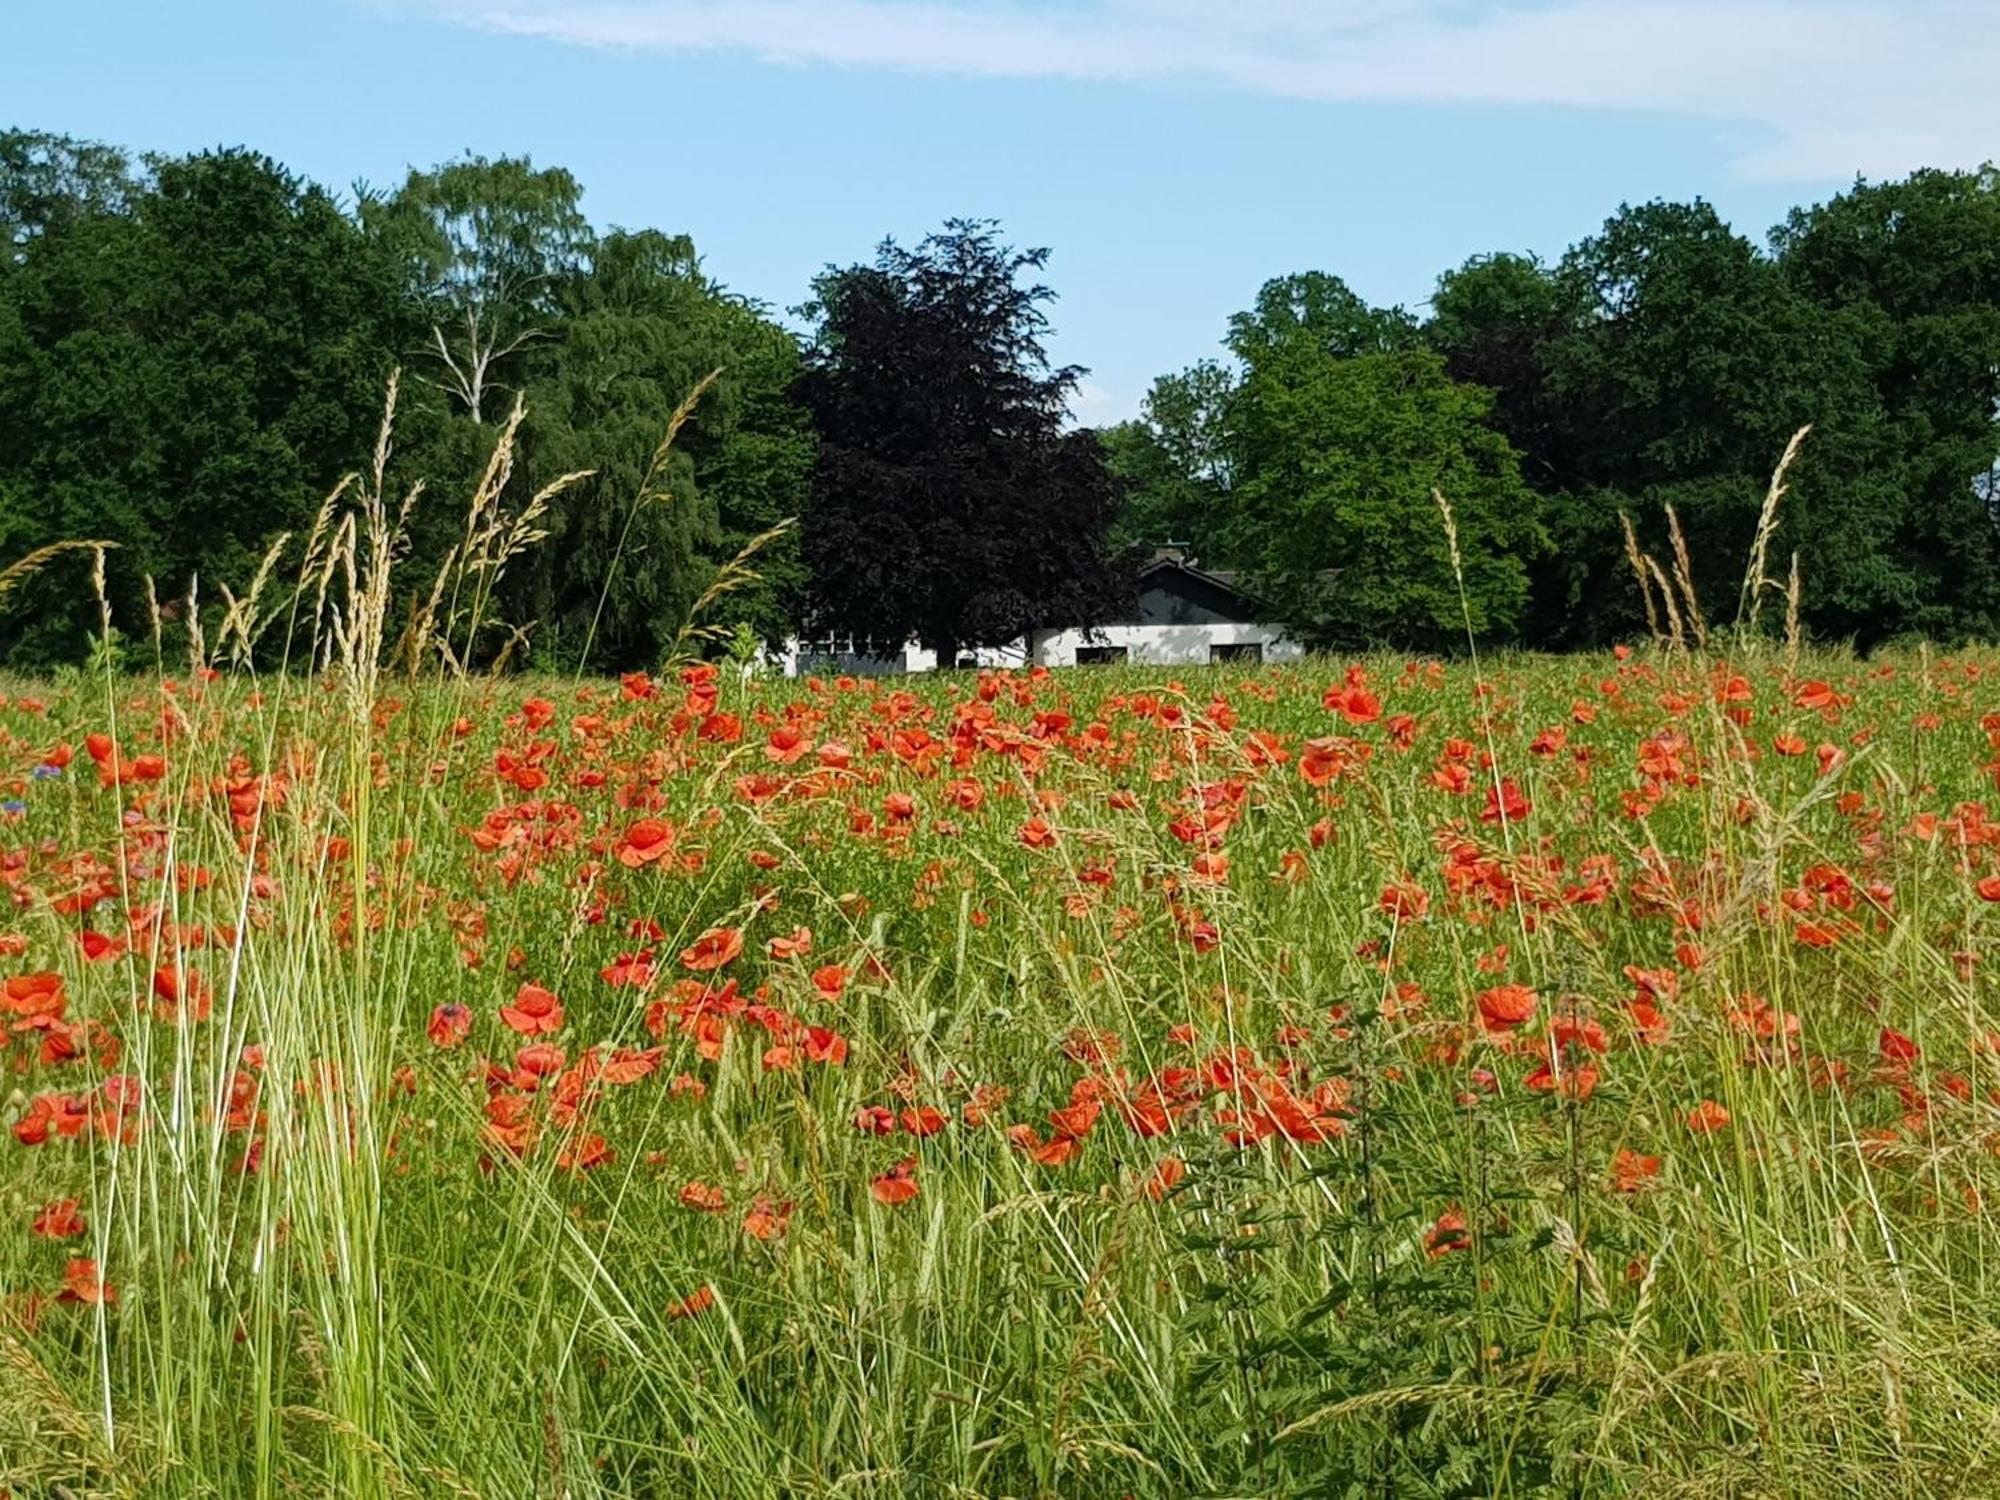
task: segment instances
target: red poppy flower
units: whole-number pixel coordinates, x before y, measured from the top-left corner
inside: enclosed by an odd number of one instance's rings
[[[741,930],[734,928],[716,928],[706,932],[681,954],[681,964],[692,972],[708,972],[721,968],[735,959],[743,951],[744,939]]]
[[[847,970],[841,965],[829,964],[815,970],[811,977],[811,983],[820,998],[829,1002],[839,1000],[848,982]]]
[[[780,1202],[760,1195],[753,1203],[743,1222],[743,1231],[753,1238],[769,1242],[782,1237],[788,1228],[794,1205],[790,1200]]]
[[[1483,991],[1476,998],[1481,1024],[1487,1032],[1498,1033],[1510,1031],[1528,1022],[1534,1014],[1537,1002],[1536,992],[1528,986],[1517,984],[1506,984]]]
[[[79,1200],[69,1198],[48,1204],[33,1220],[30,1231],[37,1236],[52,1239],[73,1238],[84,1233],[87,1227],[79,1212]]]
[[[67,1002],[61,976],[55,972],[11,976],[0,991],[0,1009],[25,1018],[45,1017],[59,1020],[65,1013]]]
[[[635,869],[670,857],[675,848],[678,833],[672,824],[662,819],[646,818],[634,823],[626,832],[617,846],[616,857],[623,866]]]
[[[472,1021],[472,1012],[466,1005],[448,1001],[435,1007],[426,1030],[432,1042],[439,1047],[447,1048],[456,1046],[468,1036]]]
[[[1909,1037],[1891,1028],[1881,1028],[1879,1039],[1879,1052],[1884,1063],[1891,1066],[1906,1065],[1918,1059],[1921,1054],[1918,1045]]]
[[[75,1258],[67,1263],[64,1280],[65,1288],[58,1300],[67,1303],[80,1303],[88,1305],[111,1305],[117,1302],[117,1291],[108,1284],[94,1260],[89,1258]]]
[[[1177,1156],[1169,1156],[1160,1160],[1143,1185],[1142,1190],[1146,1196],[1156,1202],[1161,1200],[1185,1179],[1187,1170],[1185,1162]]]
[[[1043,849],[1051,847],[1056,843],[1056,835],[1044,818],[1037,816],[1029,820],[1019,828],[1018,836],[1021,843],[1030,849]]]
[[[1434,1260],[1451,1252],[1469,1250],[1472,1244],[1467,1221],[1461,1210],[1455,1207],[1443,1213],[1425,1236],[1424,1243],[1427,1255]]]
[[[564,1010],[558,997],[544,987],[531,983],[524,983],[519,987],[514,1003],[500,1008],[500,1017],[506,1025],[525,1036],[550,1034],[560,1030],[564,1023]]]
[[[1532,804],[1512,779],[1504,779],[1496,786],[1488,786],[1485,807],[1481,814],[1481,821],[1488,823],[1517,823],[1526,819],[1532,813]]]
[[[1379,899],[1381,909],[1398,922],[1420,921],[1428,912],[1430,899],[1428,891],[1413,881],[1401,881],[1384,886]]]
[[[616,1050],[604,1065],[600,1075],[605,1083],[615,1086],[627,1086],[648,1076],[658,1068],[664,1056],[664,1047],[653,1047],[641,1050],[622,1048]]]
[[[870,1105],[859,1110],[853,1120],[855,1129],[863,1133],[883,1137],[893,1133],[897,1127],[896,1115],[891,1109],[880,1105]]]
[[[1732,1120],[1725,1106],[1711,1099],[1705,1099],[1687,1113],[1685,1123],[1690,1131],[1697,1134],[1708,1134],[1717,1132],[1727,1127]]]
[[[680,1319],[696,1316],[713,1305],[715,1295],[711,1286],[705,1284],[695,1292],[669,1305],[667,1310],[669,1318]]]
[[[914,1155],[901,1160],[886,1172],[874,1178],[871,1184],[871,1194],[879,1202],[887,1206],[894,1206],[909,1202],[918,1196],[920,1191],[916,1176],[918,1160]]]
[[[1350,680],[1348,683],[1329,689],[1323,700],[1324,706],[1339,713],[1351,724],[1364,724],[1373,722],[1381,716],[1381,701],[1376,695],[1358,682]]]
[[[848,1054],[848,1042],[844,1037],[828,1029],[816,1026],[808,1026],[805,1030],[802,1047],[806,1060],[813,1063],[830,1066],[841,1066],[846,1062]]]

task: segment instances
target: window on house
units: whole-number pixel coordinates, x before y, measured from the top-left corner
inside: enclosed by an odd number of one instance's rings
[[[1263,658],[1263,647],[1261,642],[1242,643],[1212,643],[1209,648],[1209,662],[1214,663],[1237,662],[1261,662]]]
[[[1129,661],[1129,647],[1121,645],[1078,646],[1075,659],[1078,665],[1121,664]]]
[[[966,652],[960,652],[956,657],[954,665],[959,670],[976,669],[978,665],[977,657],[974,653]]]

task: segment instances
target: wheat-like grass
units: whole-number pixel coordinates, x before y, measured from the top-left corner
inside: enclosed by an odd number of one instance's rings
[[[1656,641],[1663,637],[1660,614],[1654,602],[1652,577],[1647,567],[1630,513],[1621,509],[1619,514],[1626,556],[1636,579],[1647,619],[1649,634]]]
[[[0,570],[0,602],[29,579],[41,572],[60,557],[79,551],[92,551],[100,561],[105,552],[116,549],[118,544],[110,540],[72,539],[55,542],[36,549]]]
[[[1706,649],[1708,642],[1708,630],[1694,581],[1692,563],[1684,533],[1674,506],[1670,502],[1665,508],[1671,546],[1674,559],[1674,578],[1680,589],[1685,607],[1685,616],[1697,648]]]
[[[1787,476],[1812,428],[1812,424],[1805,424],[1791,436],[1774,471],[1761,508],[1739,597],[1737,623],[1739,630],[1754,632],[1761,611],[1762,595],[1767,584],[1766,567],[1769,546],[1778,528],[1779,504],[1788,487]]]

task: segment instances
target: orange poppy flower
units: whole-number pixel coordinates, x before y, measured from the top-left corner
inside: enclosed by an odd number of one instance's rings
[[[1686,1125],[1690,1131],[1697,1134],[1708,1134],[1717,1132],[1727,1127],[1731,1121],[1729,1113],[1723,1105],[1711,1099],[1705,1099],[1686,1114]]]
[[[463,1004],[447,1002],[439,1005],[434,1009],[427,1027],[428,1036],[435,1045],[445,1048],[457,1046],[469,1034],[472,1018],[472,1011]]]
[[[668,1317],[674,1319],[681,1319],[696,1316],[713,1305],[715,1297],[712,1287],[705,1284],[695,1292],[668,1306]]]
[[[911,1201],[919,1195],[919,1185],[916,1179],[918,1160],[914,1155],[901,1160],[886,1172],[874,1178],[871,1184],[871,1194],[879,1202],[887,1206],[896,1206]]]
[[[1482,1027],[1490,1033],[1504,1033],[1525,1024],[1532,1018],[1537,1004],[1537,993],[1527,985],[1507,984],[1484,990],[1475,998]]]
[[[502,1022],[524,1036],[551,1034],[561,1029],[564,1023],[564,1010],[558,997],[544,987],[531,983],[523,983],[519,988],[513,1004],[502,1007],[499,1013]]]
[[[108,1284],[94,1260],[89,1258],[77,1258],[69,1260],[65,1272],[65,1288],[58,1300],[67,1303],[80,1303],[88,1305],[111,1305],[117,1302],[117,1291]]]
[[[616,857],[623,866],[636,869],[672,856],[678,836],[673,825],[663,819],[647,818],[634,823],[626,832],[617,846]]]
[[[721,968],[735,959],[743,951],[744,941],[740,928],[716,928],[706,932],[681,954],[682,965],[692,972],[708,972]]]
[[[683,1186],[679,1195],[679,1201],[684,1207],[705,1212],[720,1212],[726,1205],[725,1193],[721,1187],[698,1181],[691,1181]]]
[[[812,951],[813,935],[810,928],[801,926],[788,935],[775,936],[767,943],[767,952],[772,959],[787,959],[806,956]]]
[[[1639,1192],[1659,1174],[1662,1158],[1620,1148],[1614,1155],[1611,1162],[1612,1184],[1617,1192],[1628,1194]]]
[[[87,1227],[79,1212],[79,1200],[69,1198],[48,1204],[36,1217],[31,1226],[31,1232],[40,1237],[52,1239],[72,1238],[84,1233]]]
[[[760,1195],[753,1203],[743,1222],[744,1232],[754,1238],[765,1241],[775,1240],[783,1236],[788,1228],[794,1205],[791,1201],[776,1201]]]

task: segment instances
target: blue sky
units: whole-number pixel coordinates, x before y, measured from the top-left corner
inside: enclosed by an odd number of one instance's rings
[[[526,153],[579,175],[594,222],[690,232],[714,277],[780,308],[797,303],[820,266],[864,258],[885,233],[911,241],[949,215],[999,216],[1015,243],[1052,246],[1056,358],[1092,368],[1077,413],[1093,422],[1134,414],[1153,376],[1215,352],[1226,321],[1271,275],[1327,269],[1376,302],[1422,303],[1440,270],[1496,248],[1555,255],[1625,201],[1701,195],[1756,238],[1795,204],[1922,165],[1971,166],[2000,155],[2000,0],[786,0],[5,0],[0,5],[0,119],[149,150],[249,143],[331,187],[378,183],[461,152]]]

